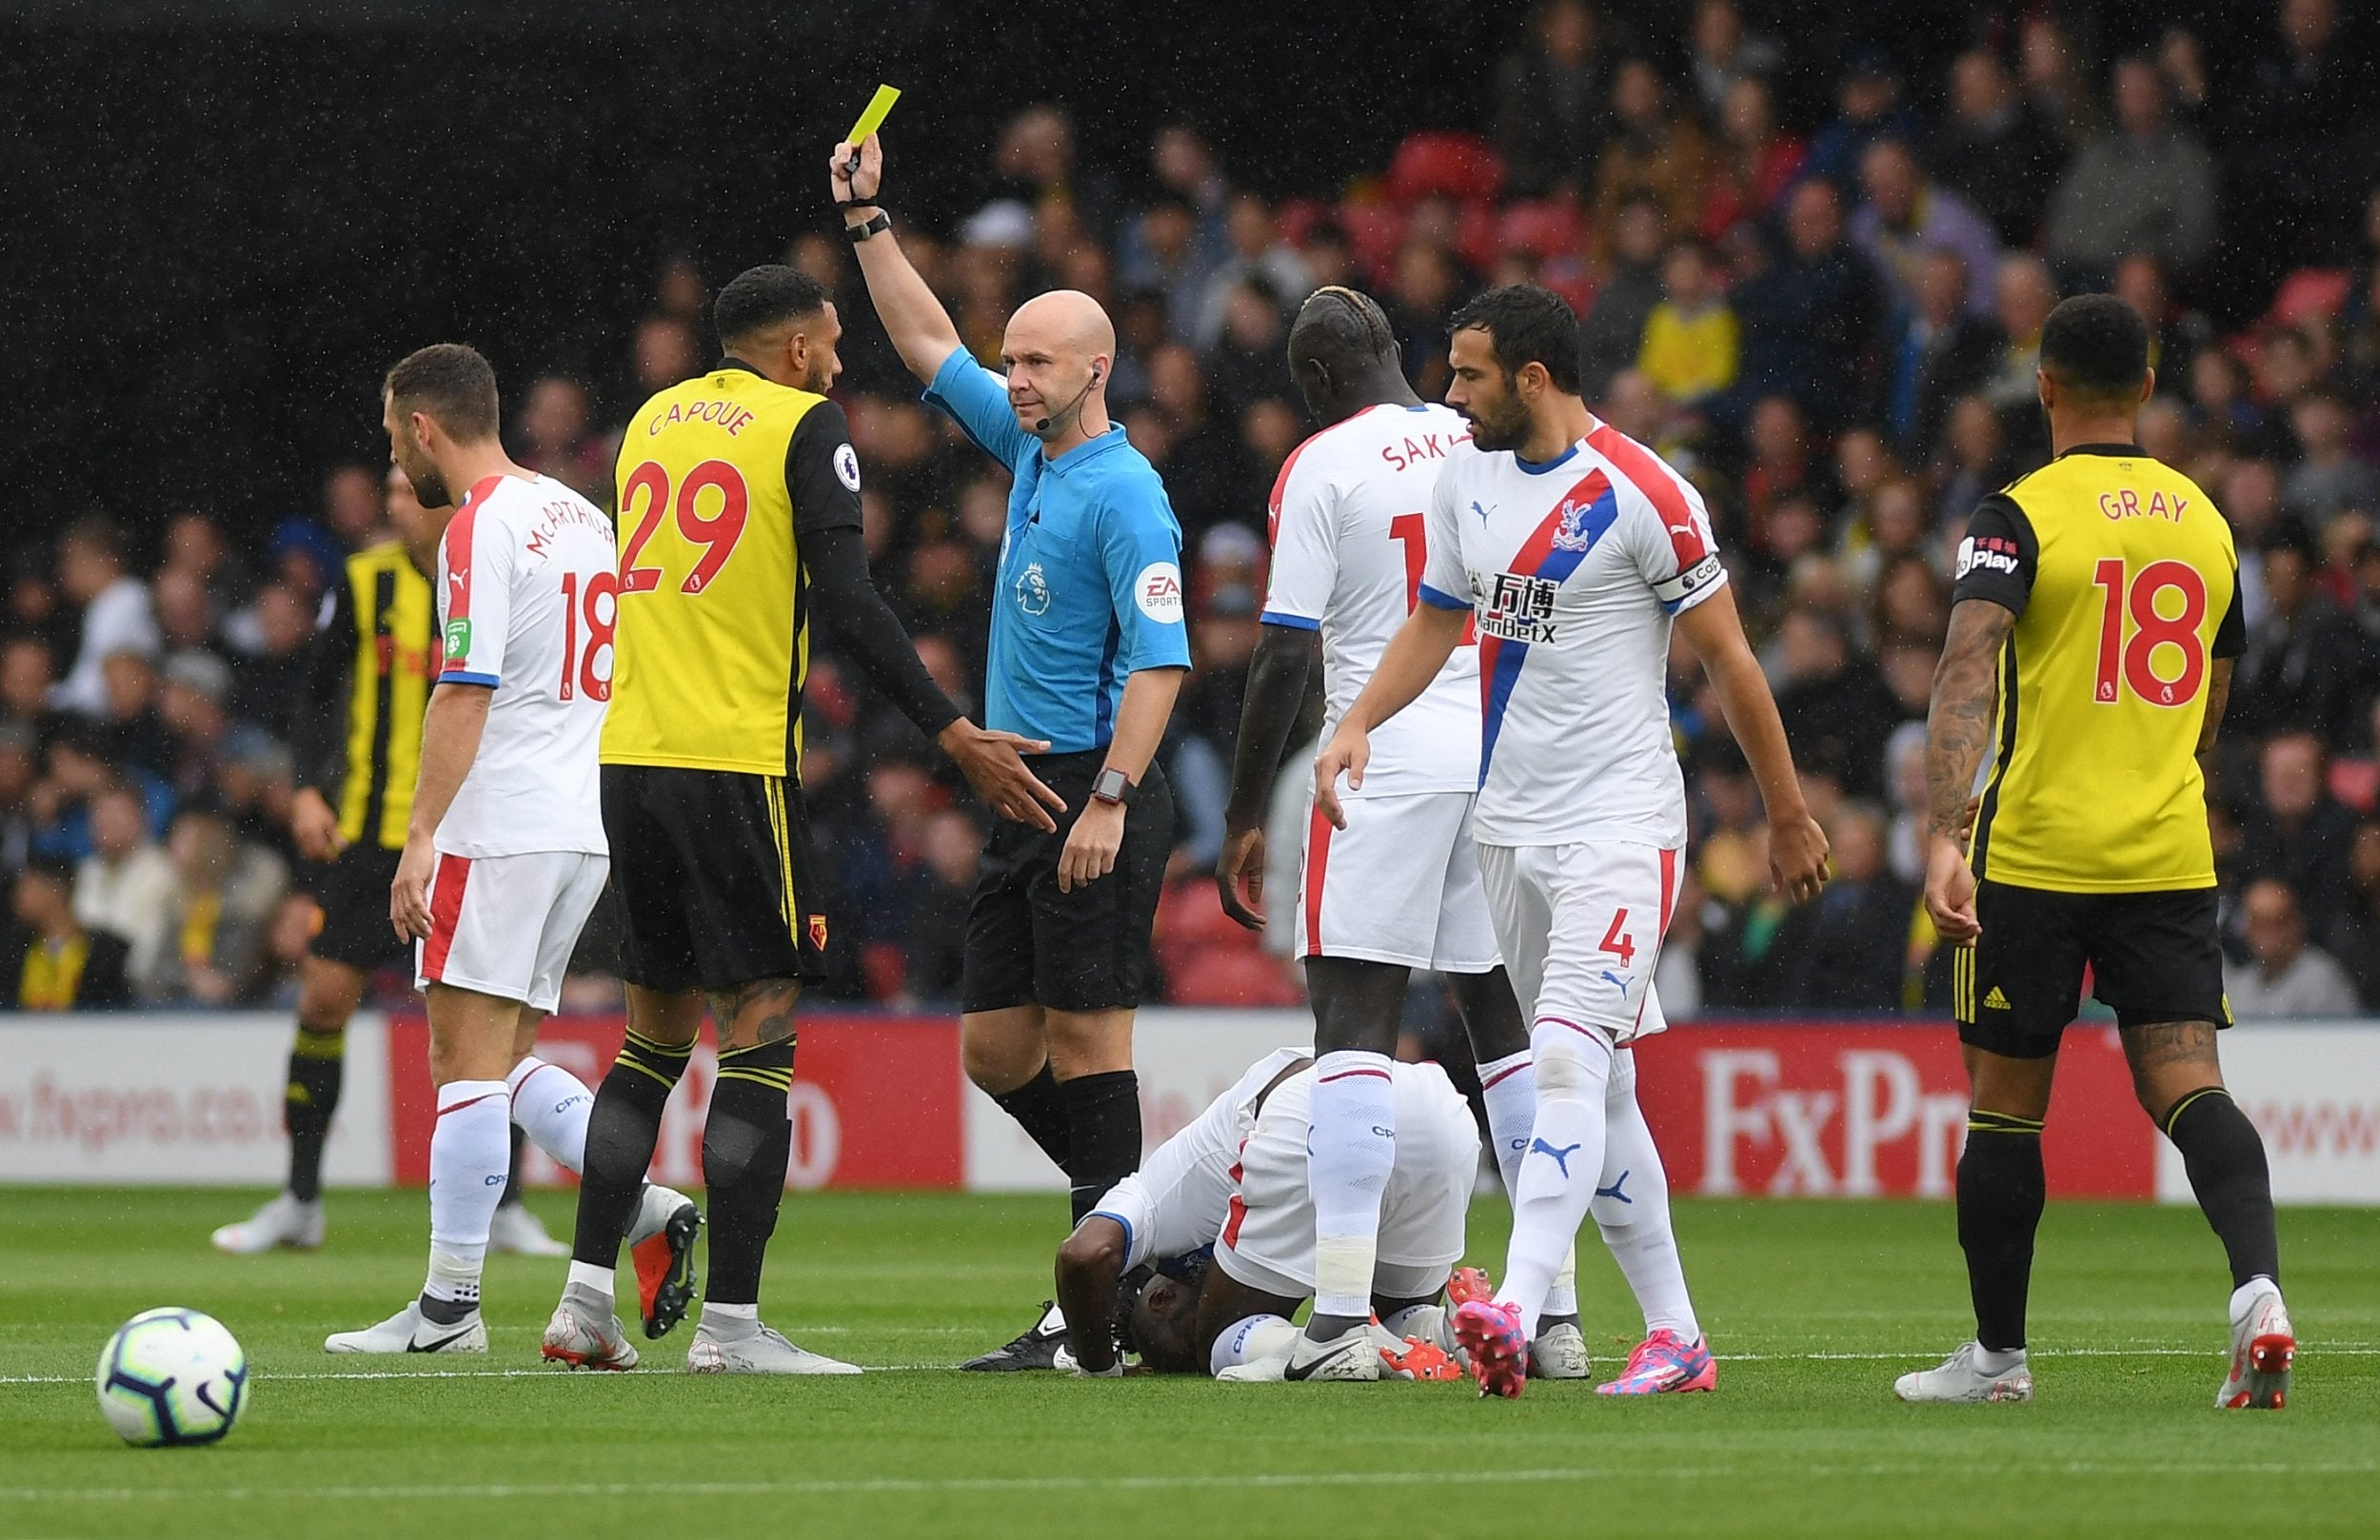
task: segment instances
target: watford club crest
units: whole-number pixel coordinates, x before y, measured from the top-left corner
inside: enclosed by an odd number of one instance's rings
[[[807,937],[814,949],[823,952],[827,948],[829,932],[827,918],[823,914],[811,914],[806,917]]]

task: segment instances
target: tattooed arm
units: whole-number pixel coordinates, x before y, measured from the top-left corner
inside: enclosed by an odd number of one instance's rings
[[[2215,771],[2215,750],[2222,720],[2226,712],[2235,660],[2226,657],[2218,657],[2211,660],[2206,712],[2194,756],[2206,780],[2211,786]]]
[[[2011,610],[1990,600],[1969,599],[1954,605],[1947,640],[1934,681],[1929,715],[1926,762],[1929,806],[1929,856],[1925,904],[1943,938],[1963,945],[1979,934],[1973,907],[1974,879],[1969,866],[1963,835],[1970,821],[1970,798],[1992,736],[1997,706],[1997,665],[2000,650],[2017,618]]]

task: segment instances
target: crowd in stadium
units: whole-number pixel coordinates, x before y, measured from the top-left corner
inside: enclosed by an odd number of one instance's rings
[[[1754,784],[1685,661],[1675,681],[1675,716],[1696,820],[1691,878],[1659,977],[1669,1013],[1939,1011],[1949,977],[1920,911],[1923,722],[1963,521],[1975,502],[2047,455],[2033,373],[2040,325],[2060,295],[2112,287],[2152,321],[2157,379],[2140,442],[2210,492],[2237,531],[2248,627],[2211,800],[2227,903],[2232,1004],[2243,1017],[2380,1008],[2380,194],[2326,145],[2375,105],[2328,0],[2283,0],[2252,55],[2217,61],[2185,30],[2132,57],[2092,57],[2045,11],[1924,81],[1874,51],[1820,63],[1748,28],[1733,0],[1701,0],[1682,39],[1636,37],[1581,0],[1552,0],[1513,45],[1489,133],[1418,132],[1339,200],[1270,202],[1240,187],[1189,123],[1159,130],[1142,165],[1097,164],[1058,108],[1028,108],[1000,133],[973,209],[901,211],[903,244],[987,364],[1019,300],[1051,286],[1084,289],[1110,307],[1121,337],[1108,399],[1164,480],[1185,536],[1197,664],[1164,750],[1183,831],[1157,945],[1169,1000],[1279,1004],[1297,999],[1296,969],[1220,918],[1211,881],[1244,674],[1263,608],[1267,489],[1308,426],[1282,361],[1287,320],[1319,285],[1362,286],[1385,304],[1425,398],[1445,386],[1445,317],[1481,285],[1534,279],[1578,307],[1590,400],[1702,486],[1836,867],[1823,900],[1795,911],[1769,893]],[[316,612],[346,551],[384,534],[381,470],[343,464],[261,551],[234,550],[205,512],[177,512],[152,543],[97,514],[13,555],[0,650],[0,849],[14,898],[0,983],[19,1005],[52,1004],[69,950],[84,1003],[287,1002],[313,917],[288,829],[292,710]],[[934,749],[834,662],[833,616],[811,681],[803,781],[838,888],[835,994],[903,1005],[950,1002],[982,820]],[[875,574],[952,697],[977,701],[1007,480],[922,406],[870,315],[845,245],[830,232],[801,236],[786,257],[835,289]],[[515,456],[608,505],[616,428],[646,395],[711,363],[704,273],[665,261],[614,379],[526,375],[505,381]],[[2192,303],[2220,267],[2360,220],[2362,243],[2287,275],[2253,323],[2226,334]],[[1290,903],[1303,819],[1286,796],[1274,837],[1274,909]],[[609,1003],[599,919],[568,1004]],[[1786,69],[1835,86],[1815,113],[1784,100]]]

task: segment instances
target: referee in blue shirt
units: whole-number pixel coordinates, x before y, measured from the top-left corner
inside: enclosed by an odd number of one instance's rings
[[[1016,310],[1003,338],[1005,380],[969,357],[950,318],[902,252],[880,205],[882,148],[871,135],[853,172],[849,144],[835,147],[831,186],[878,313],[903,361],[926,386],[925,397],[1015,476],[991,609],[985,722],[1051,745],[1035,766],[1058,800],[1057,829],[1003,820],[991,836],[973,899],[963,957],[962,1056],[967,1072],[1068,1175],[1076,1221],[1140,1161],[1142,1127],[1130,1040],[1176,819],[1170,791],[1154,759],[1190,661],[1180,567],[1181,535],[1159,475],[1107,415],[1103,390],[1116,350],[1113,324],[1094,299],[1075,291],[1042,293]],[[1033,1329],[964,1368],[992,1371],[1052,1368],[1065,1331],[1057,1311],[1047,1305]]]

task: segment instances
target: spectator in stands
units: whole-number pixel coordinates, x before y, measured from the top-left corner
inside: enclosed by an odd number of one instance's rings
[[[1899,714],[1873,662],[1854,651],[1845,624],[1834,615],[1797,608],[1787,615],[1780,631],[1785,681],[1776,693],[1777,706],[1798,766],[1815,773],[1831,775],[1847,793],[1871,798],[1882,795],[1883,746]]]
[[[1606,128],[1604,111],[1610,89],[1611,61],[1602,48],[1597,14],[1584,0],[1543,0],[1532,16],[1530,42],[1505,56],[1497,69],[1495,135],[1514,190],[1523,196],[1564,195],[1582,198],[1593,185],[1594,168]]]
[[[1194,352],[1180,344],[1166,344],[1150,358],[1150,403],[1164,422],[1164,443],[1157,447],[1143,443],[1136,430],[1131,437],[1162,474],[1167,492],[1188,545],[1215,523],[1244,514],[1263,489],[1248,490],[1237,435],[1215,416],[1204,372]]]
[[[1021,199],[1041,216],[1063,208],[1088,240],[1103,243],[1112,238],[1117,213],[1114,181],[1105,170],[1081,165],[1072,116],[1062,107],[1044,103],[1028,106],[1011,118],[1002,132],[993,156],[994,195]]]
[[[2352,202],[2369,178],[2370,148],[2363,126],[2371,102],[2369,51],[2342,40],[2335,0],[2282,0],[2272,8],[2279,32],[2250,67],[2234,119],[2242,148],[2237,180],[2244,219],[2292,231],[2312,252],[2334,248],[2350,232]]]
[[[2002,241],[2009,246],[2031,247],[2066,150],[2033,104],[2018,97],[1997,54],[1980,47],[1959,55],[1951,69],[1950,115],[1932,142],[1929,163],[1935,178],[1957,191],[1994,227]]]
[[[209,624],[238,606],[254,587],[255,576],[248,563],[231,550],[219,524],[207,514],[190,509],[174,514],[166,525],[160,578],[171,573],[195,579],[205,592]]]
[[[1808,1013],[1890,1011],[1900,1008],[1909,927],[1918,903],[1919,890],[1893,875],[1886,864],[1885,819],[1873,805],[1850,800],[1840,805],[1828,824],[1833,877],[1818,900],[1792,912],[1783,922],[1776,944],[1784,963],[1778,1007]]]
[[[109,706],[105,678],[105,660],[119,651],[154,655],[160,643],[147,585],[128,573],[124,532],[110,519],[93,514],[70,525],[59,543],[59,588],[82,609],[79,644],[72,667],[50,690],[50,703],[55,708],[93,719],[104,719]]]
[[[1733,89],[1741,82],[1764,80],[1774,74],[1784,62],[1783,51],[1773,38],[1748,30],[1735,0],[1700,0],[1695,10],[1690,58],[1691,76],[1703,116],[1715,120],[1722,116]]]
[[[192,569],[168,565],[152,582],[152,602],[163,648],[168,654],[210,649],[215,643],[215,626],[206,582]]]
[[[118,784],[97,794],[90,801],[91,853],[81,861],[74,874],[72,907],[85,926],[121,938],[129,948],[127,963],[133,977],[148,977],[155,964],[164,920],[177,883],[173,862],[149,836],[146,809],[137,792]]]
[[[0,998],[10,1009],[34,1013],[122,1007],[133,1003],[126,965],[127,945],[119,937],[89,929],[76,917],[70,896],[73,880],[70,867],[55,859],[36,858],[15,876],[12,886],[12,924],[0,938]]]
[[[2337,959],[2308,942],[2308,926],[2290,886],[2276,878],[2251,881],[2241,899],[2242,928],[2251,961],[2246,964],[2226,962],[2225,990],[2236,1020],[2251,1023],[2263,1019],[2314,1017],[2350,1017],[2362,1009],[2350,977]]]
[[[2003,343],[1995,323],[1969,306],[1970,283],[1966,263],[1956,252],[1945,249],[1928,252],[1918,267],[1913,299],[1894,313],[1888,335],[1886,420],[1902,453],[1922,459],[1932,454],[1955,399],[1980,387],[1988,380]]]
[[[1886,282],[1892,302],[1904,306],[1914,303],[1928,258],[1945,252],[1957,256],[1973,282],[1967,286],[1970,307],[1983,315],[1991,309],[1990,287],[1999,262],[1999,242],[1991,225],[1957,194],[1927,178],[1909,144],[1899,139],[1882,138],[1868,146],[1859,169],[1865,199],[1850,220],[1851,239],[1871,260]]]
[[[1253,193],[1241,192],[1230,198],[1225,223],[1230,248],[1208,282],[1193,341],[1200,348],[1212,347],[1224,334],[1234,289],[1252,278],[1259,281],[1277,307],[1293,308],[1312,293],[1316,284],[1304,258],[1281,237],[1271,206]]]
[[[228,666],[209,652],[185,651],[170,657],[165,669],[158,714],[170,741],[167,761],[161,768],[178,801],[201,799],[214,784],[224,740],[229,724],[224,706],[231,687]]]
[[[2327,926],[2334,914],[2346,904],[2352,887],[2350,859],[2355,826],[2353,816],[2330,796],[2326,783],[2328,761],[2322,742],[2303,731],[2283,731],[2263,742],[2258,759],[2258,800],[2241,819],[2244,841],[2239,872],[2244,881],[2271,877],[2287,883],[2299,906],[2317,929]]]
[[[1473,286],[1447,245],[1417,233],[1400,247],[1385,307],[1407,370],[1424,399],[1441,397],[1452,378],[1446,362],[1448,347],[1447,322],[1464,293]],[[1282,392],[1286,394],[1285,358]]]
[[[2332,387],[2318,385],[2300,394],[2292,405],[2289,421],[2305,458],[2290,471],[2283,487],[2283,506],[2288,513],[2317,532],[2348,509],[2380,510],[2380,476],[2370,463],[2354,455],[2350,440],[2355,422],[2345,399]]]
[[[1611,227],[1609,266],[1581,325],[1582,392],[1590,400],[1603,393],[1613,374],[1636,363],[1647,322],[1663,295],[1660,257],[1667,241],[1668,220],[1658,198],[1641,192],[1620,202]]]
[[[2349,970],[2358,996],[2368,1009],[2380,1009],[2380,819],[2367,818],[2357,824],[2350,851],[2350,891],[2347,900],[2332,918],[2324,935],[2326,949]]]
[[[2271,613],[2264,581],[2265,544],[2281,530],[2281,479],[2272,462],[2252,457],[2231,461],[2222,469],[2217,503],[2232,527],[2240,560],[2240,600],[2245,622],[2253,631]]]
[[[1186,193],[1165,188],[1141,211],[1120,255],[1120,276],[1128,288],[1152,290],[1164,296],[1168,336],[1179,341],[1195,337],[1208,284],[1222,260],[1221,251],[1203,238],[1199,208]]]
[[[2154,389],[2159,399],[2171,401],[2182,396],[2198,353],[2217,344],[2213,327],[2203,313],[2174,306],[2162,266],[2146,252],[2132,252],[2117,263],[2112,290],[2138,312],[2151,326],[2151,365],[2156,375]]]
[[[256,625],[256,648],[234,661],[231,712],[236,719],[262,726],[280,739],[289,735],[307,647],[313,631],[313,616],[298,594],[285,583],[271,583],[260,591],[252,607]]]
[[[1732,297],[1744,329],[1743,373],[1746,385],[1756,393],[1787,393],[1822,427],[1865,417],[1870,397],[1868,365],[1876,348],[1884,315],[1883,288],[1872,267],[1844,238],[1840,199],[1833,184],[1815,176],[1795,188],[1787,206],[1787,253],[1775,267],[1740,286]]]
[[[1739,327],[1735,315],[1717,287],[1712,253],[1696,240],[1676,242],[1661,260],[1663,297],[1647,318],[1636,367],[1670,403],[1694,407],[1735,385],[1739,361]]]
[[[1837,115],[1812,138],[1803,174],[1830,182],[1841,197],[1848,198],[1854,192],[1862,157],[1870,145],[1884,137],[1911,138],[1917,125],[1902,102],[1899,69],[1881,50],[1864,47],[1854,53],[1839,79],[1836,91]]]
[[[2170,122],[2167,86],[2151,61],[2136,56],[2118,63],[2112,83],[2115,126],[2088,144],[2061,178],[2046,223],[2051,255],[2091,287],[2104,284],[2121,258],[2137,250],[2153,255],[2168,272],[2186,273],[2195,269],[2211,251],[2215,233],[2216,186],[2212,158],[2200,139]]]
[[[532,382],[518,418],[519,464],[550,477],[607,505],[611,492],[612,458],[593,429],[592,405],[585,385],[564,374],[546,374]]]
[[[103,680],[107,693],[107,708],[103,719],[110,758],[118,764],[133,766],[162,777],[174,760],[173,745],[158,712],[159,676],[149,655],[129,649],[114,652],[103,661]]]
[[[2026,101],[2056,134],[2067,152],[2081,148],[2096,130],[2100,122],[2099,104],[2084,76],[2081,55],[2059,20],[2045,11],[2030,12],[2020,26],[2018,52],[2019,88]]]
[[[38,777],[39,746],[35,733],[15,720],[0,720],[0,878],[11,878],[32,858],[35,828],[33,795]]]
[[[2000,415],[2002,431],[2016,460],[2033,464],[2047,459],[2049,447],[2045,416],[2038,405],[2037,376],[2041,330],[2058,299],[2058,288],[2046,263],[2029,253],[2016,253],[2002,262],[1995,285],[1994,314],[2000,334],[2000,347],[1992,372],[1979,390]]]
[[[223,814],[194,808],[177,816],[167,846],[176,879],[161,918],[145,942],[150,965],[133,976],[140,994],[151,1002],[229,1005],[257,997],[268,985],[265,942],[271,918],[288,885],[288,869],[279,858],[256,845],[240,843]]]
[[[981,827],[967,813],[946,807],[926,819],[921,845],[921,861],[909,898],[910,924],[904,950],[903,994],[913,1002],[949,1007],[960,1001],[961,966],[963,938],[984,836]]]
[[[1808,151],[1802,140],[1778,130],[1771,86],[1760,78],[1740,78],[1729,88],[1720,120],[1721,141],[1716,148],[1704,205],[1698,215],[1697,232],[1707,241],[1720,241],[1741,222],[1769,218],[1799,173]]]
[[[2240,732],[2255,738],[2291,729],[2311,733],[2320,743],[2345,746],[2356,725],[2350,718],[2359,651],[2352,623],[2332,601],[2315,589],[2312,580],[2319,563],[2319,549],[2302,528],[2287,525],[2265,543],[2259,564],[2265,613],[2249,622],[2247,649],[2237,664],[2229,717]]]
[[[0,643],[0,718],[30,734],[37,743],[46,737],[56,719],[50,703],[54,681],[50,645],[38,634],[19,633]]]
[[[1691,229],[1703,208],[1715,157],[1695,120],[1674,109],[1666,84],[1650,61],[1634,57],[1621,63],[1613,80],[1613,128],[1599,159],[1591,236],[1597,257],[1603,254],[1600,243],[1625,201],[1637,196],[1652,196],[1661,207],[1669,229]]]
[[[322,487],[322,523],[344,553],[371,543],[383,529],[384,512],[381,473],[363,464],[347,463],[334,465],[327,475]]]

